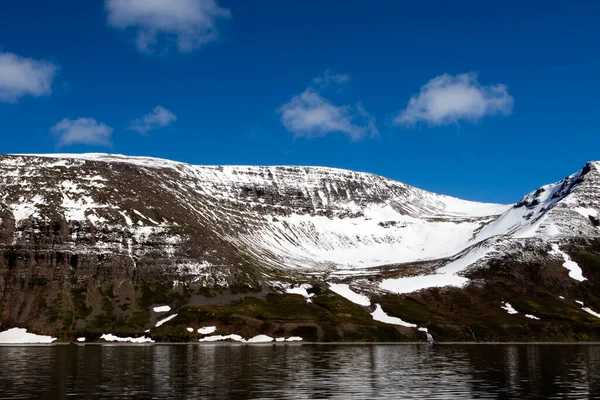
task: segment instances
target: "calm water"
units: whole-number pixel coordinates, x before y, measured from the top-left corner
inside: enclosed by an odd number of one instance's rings
[[[600,398],[600,346],[594,345],[278,345],[169,345],[137,346],[66,345],[49,347],[0,347],[0,398],[121,398],[290,399],[313,398],[317,399],[506,398]]]

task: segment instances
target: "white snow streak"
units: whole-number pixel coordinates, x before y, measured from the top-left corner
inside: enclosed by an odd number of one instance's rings
[[[505,302],[501,308],[507,311],[508,314],[518,314],[518,310],[517,312],[510,303],[506,302]]]
[[[124,219],[126,224],[129,226],[133,226],[133,222],[129,216],[124,212],[123,211],[119,211],[119,215],[120,214],[122,215]]]
[[[385,323],[389,324],[402,326],[407,327],[417,327],[417,324],[408,323],[404,321],[399,318],[393,317],[386,314],[379,304],[376,304],[376,310],[371,314],[374,320]]]
[[[560,249],[558,244],[552,244],[552,250],[550,254],[561,257],[564,261],[563,266],[569,270],[569,276],[574,279],[578,281],[584,281],[588,278],[583,277],[583,273],[581,268],[576,262],[572,261],[569,255],[562,251]]]
[[[363,295],[359,294],[355,292],[350,289],[349,285],[346,284],[328,283],[329,286],[332,291],[339,295],[356,304],[363,306],[370,306],[371,302],[369,298]]]
[[[127,241],[128,247],[128,255],[130,259],[131,259],[133,264],[133,268],[136,269],[137,267],[137,263],[134,257],[133,250],[133,241],[132,239],[128,239]]]
[[[164,324],[168,322],[177,316],[179,314],[174,314],[164,319],[159,321],[156,323],[155,327],[159,327]]]
[[[140,337],[136,338],[130,337],[119,337],[112,334],[104,334],[99,338],[108,342],[118,342],[141,343],[155,343],[153,342],[155,341],[150,338],[146,337]]]
[[[583,307],[582,310],[598,318],[600,318],[600,314],[596,312],[595,312],[588,307]]]
[[[213,336],[209,336],[199,339],[200,342],[213,342],[230,340],[240,342],[247,342],[244,338],[239,335],[233,334],[225,336],[217,335]]]

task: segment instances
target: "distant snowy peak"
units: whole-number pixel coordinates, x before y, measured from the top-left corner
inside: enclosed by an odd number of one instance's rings
[[[548,210],[561,201],[567,199],[567,204],[573,204],[579,201],[590,201],[594,203],[598,201],[598,196],[600,193],[600,162],[588,162],[583,169],[557,182],[543,186],[536,190],[528,194],[519,202],[514,206],[515,208],[524,207],[531,209],[541,206],[541,208]]]
[[[546,185],[528,194],[496,220],[482,229],[477,235],[477,239],[481,240],[498,235],[509,235],[516,238],[523,238],[540,236],[544,237],[585,235],[586,236],[596,236],[600,234],[598,219],[598,213],[600,209],[600,162],[589,162],[583,169],[558,182]]]

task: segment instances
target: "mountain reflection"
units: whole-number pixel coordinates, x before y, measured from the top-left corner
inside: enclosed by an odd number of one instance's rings
[[[557,397],[586,398],[600,396],[600,346],[590,345],[356,345],[347,344],[315,345],[224,345],[154,345],[150,346],[72,345],[44,347],[0,347],[0,392],[2,398],[137,398],[242,399],[257,398],[290,399],[315,398],[328,399],[419,398],[544,398]]]

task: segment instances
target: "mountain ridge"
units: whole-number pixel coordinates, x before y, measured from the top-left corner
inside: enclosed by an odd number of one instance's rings
[[[371,300],[370,312],[394,312],[394,317],[432,327],[432,306],[446,311],[451,303],[428,297],[440,291],[453,296],[474,292],[473,297],[499,280],[518,292],[515,282],[545,296],[549,287],[568,292],[583,286],[592,305],[600,309],[600,301],[589,291],[596,286],[596,247],[600,237],[597,221],[600,208],[600,163],[592,162],[565,179],[530,192],[515,204],[505,205],[472,202],[427,192],[377,175],[324,167],[199,166],[159,159],[100,154],[56,155],[0,155],[0,244],[4,256],[0,265],[1,321],[67,335],[71,331],[115,329],[110,320],[118,321],[130,331],[174,332],[179,316],[164,326],[151,328],[156,319],[151,308],[164,302],[193,314],[207,309],[231,312],[247,302],[258,302],[253,307],[273,307],[273,300],[289,302],[301,293],[316,302],[302,308],[301,318],[280,315],[282,309],[269,309],[276,322],[262,314],[253,316],[253,321],[270,321],[283,329],[282,320],[293,319],[292,325],[302,322],[314,340],[352,337],[345,324],[360,327],[362,339],[412,337],[403,325],[391,333],[383,322],[373,323],[369,313],[340,294],[354,292]],[[542,283],[525,279],[519,270],[527,266],[548,279]],[[424,305],[396,308],[409,299],[428,298]],[[351,319],[329,315],[336,306],[350,311]],[[449,338],[460,339],[463,334],[439,327]],[[440,324],[449,325],[450,310],[437,317]],[[253,333],[261,333],[259,322],[253,322]],[[332,291],[337,285],[348,285],[348,290]],[[327,314],[331,322],[313,322]],[[245,318],[254,311],[238,310]],[[410,311],[425,308],[421,316]],[[585,277],[579,282],[569,275]]]

